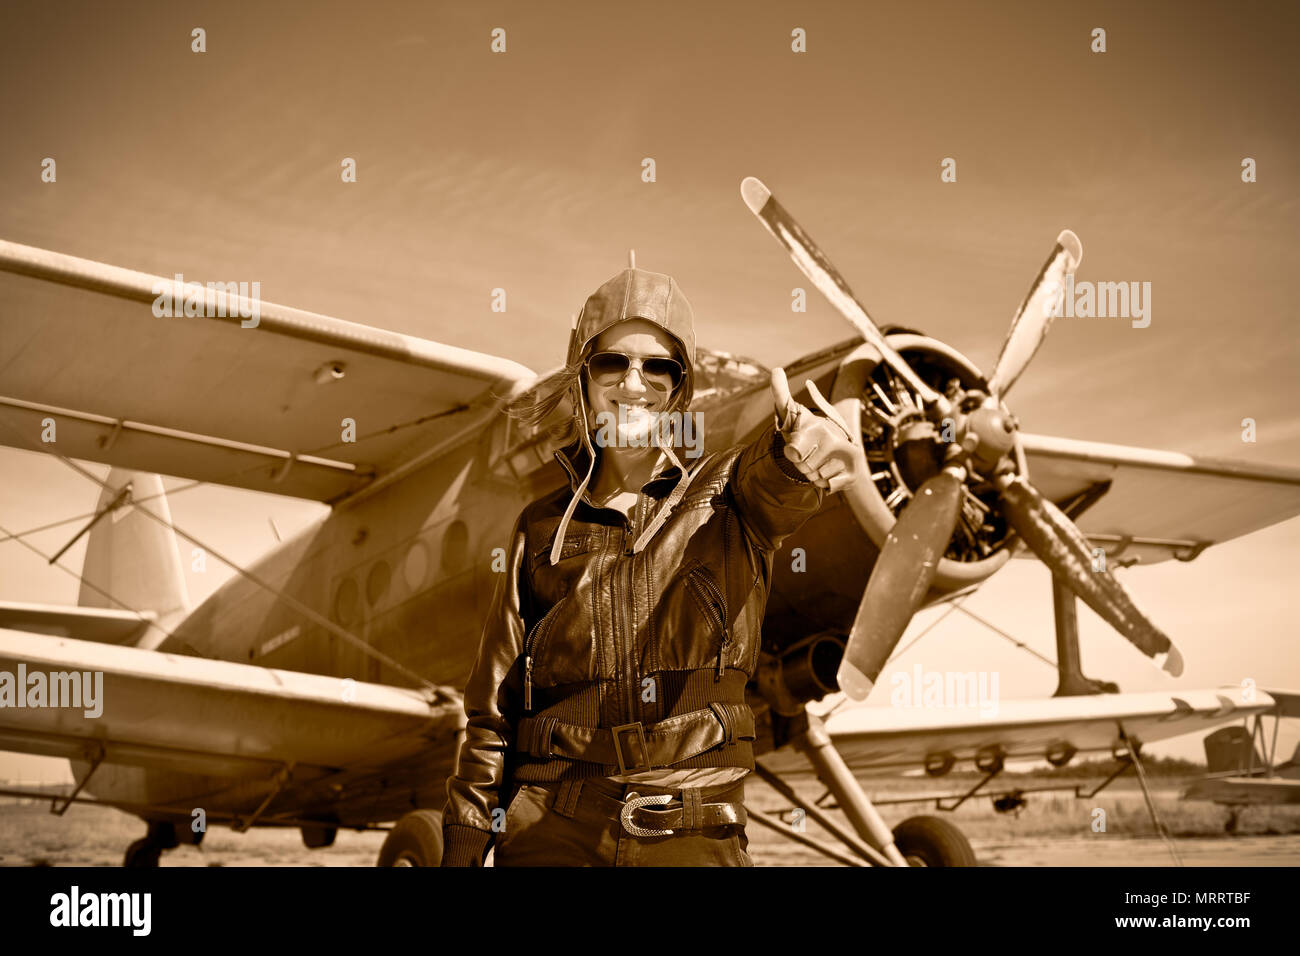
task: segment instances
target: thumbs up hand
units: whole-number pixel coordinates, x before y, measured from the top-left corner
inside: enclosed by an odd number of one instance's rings
[[[852,483],[867,472],[865,455],[859,441],[854,441],[848,426],[835,408],[824,398],[811,380],[805,381],[810,395],[825,417],[817,416],[804,406],[792,399],[784,370],[776,367],[771,374],[771,389],[780,430],[785,438],[784,454],[807,480],[834,493]]]

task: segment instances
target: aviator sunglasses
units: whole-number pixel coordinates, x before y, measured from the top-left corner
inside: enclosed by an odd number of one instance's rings
[[[615,385],[624,380],[631,366],[636,365],[645,383],[659,391],[669,391],[677,387],[684,377],[684,368],[677,360],[668,357],[654,356],[649,357],[633,356],[618,351],[601,351],[590,356],[585,363],[592,380],[603,386]]]

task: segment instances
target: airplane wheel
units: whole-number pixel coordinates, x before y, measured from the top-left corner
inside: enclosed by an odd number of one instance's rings
[[[418,810],[407,813],[399,819],[395,827],[390,831],[381,848],[377,863],[381,867],[411,866],[422,867],[436,867],[440,864],[443,848],[441,813],[430,810]]]
[[[149,821],[146,836],[132,843],[126,852],[123,865],[127,868],[157,868],[160,863],[161,851],[179,846],[174,824],[167,821]]]
[[[972,867],[977,865],[976,856],[969,842],[960,829],[942,818],[931,816],[920,816],[906,819],[893,830],[894,843],[912,867]]]
[[[329,847],[334,844],[337,833],[337,827],[327,826],[300,827],[301,838],[305,846],[312,849]]]
[[[146,836],[132,843],[126,852],[123,864],[125,868],[156,868],[160,865],[161,848]]]

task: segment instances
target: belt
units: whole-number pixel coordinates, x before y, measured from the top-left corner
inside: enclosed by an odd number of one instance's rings
[[[516,731],[516,748],[539,758],[559,757],[617,767],[622,774],[667,767],[720,745],[755,739],[753,713],[746,704],[712,703],[707,708],[670,718],[648,726],[636,722],[611,728],[592,728],[565,723],[554,717],[528,717],[520,720]]]
[[[624,830],[634,837],[670,836],[676,832],[747,823],[747,814],[743,802],[743,782],[708,788],[681,788],[667,791],[651,785],[629,784],[621,800],[617,795],[624,787],[607,780],[591,779],[568,781],[555,785],[548,803],[555,812],[572,818],[582,806],[589,807],[605,818],[617,816]],[[704,802],[706,793],[721,796],[738,792],[739,799]]]
[[[729,803],[701,803],[698,789],[687,788],[682,791],[681,807],[658,810],[643,809],[650,805],[666,805],[673,802],[673,796],[665,794],[640,796],[634,792],[629,794],[620,813],[620,822],[629,834],[639,837],[671,835],[677,830],[691,830],[731,824],[744,825],[748,820],[743,804]],[[637,825],[634,821],[634,815],[640,809],[642,814],[642,821],[650,826]],[[694,795],[694,805],[687,802],[690,794]]]

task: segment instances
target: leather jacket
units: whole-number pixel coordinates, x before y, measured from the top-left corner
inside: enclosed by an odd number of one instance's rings
[[[751,442],[686,464],[689,477],[678,486],[676,466],[658,474],[643,487],[629,517],[581,499],[566,530],[558,563],[550,564],[550,548],[570,497],[589,461],[581,445],[557,453],[571,484],[527,506],[514,525],[505,573],[497,586],[464,697],[467,722],[444,812],[444,866],[480,865],[514,786],[663,767],[753,767],[753,716],[744,702],[744,686],[756,674],[774,550],[820,508],[824,492],[804,479],[782,453],[782,434],[770,425]],[[632,543],[665,506],[672,512],[638,553]]]

